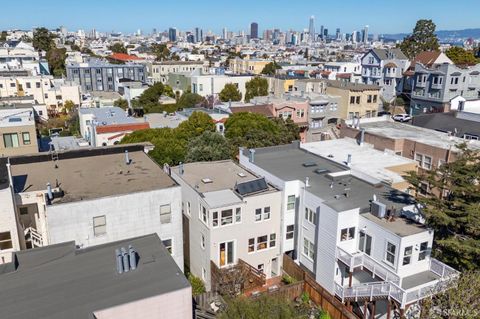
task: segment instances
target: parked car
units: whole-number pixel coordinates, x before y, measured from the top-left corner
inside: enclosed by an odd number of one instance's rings
[[[396,115],[395,115],[391,118],[395,121],[403,122],[407,122],[411,120],[411,116],[408,114],[398,114]]]

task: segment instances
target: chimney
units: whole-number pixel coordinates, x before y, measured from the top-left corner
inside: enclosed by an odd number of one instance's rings
[[[128,150],[125,150],[125,161],[127,165],[130,165],[131,161],[129,157]]]
[[[53,195],[52,188],[50,183],[47,183],[47,195],[49,200],[51,201],[53,199]]]
[[[249,162],[254,163],[255,155],[254,157],[255,151],[255,149],[250,149],[249,152]]]
[[[179,175],[183,175],[184,173],[184,166],[183,162],[179,162]]]
[[[362,146],[364,145],[365,135],[365,129],[362,128],[361,131],[360,140],[359,145]]]
[[[132,245],[129,245],[129,256],[130,268],[131,270],[135,270],[137,265],[136,252],[133,248]]]
[[[347,166],[350,167],[351,166],[352,156],[353,155],[349,154],[347,156]]]
[[[130,270],[129,263],[129,257],[128,253],[124,247],[123,248],[122,246],[121,251],[123,262],[123,270],[124,272],[128,272]]]
[[[118,274],[122,274],[123,272],[123,260],[122,255],[120,249],[117,248],[115,251],[116,259],[117,272]]]

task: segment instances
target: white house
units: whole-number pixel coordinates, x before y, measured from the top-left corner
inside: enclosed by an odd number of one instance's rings
[[[185,258],[188,262],[192,273],[202,278],[206,284],[207,289],[211,289],[211,261],[220,269],[229,267],[236,264],[241,260],[263,273],[266,279],[279,276],[282,263],[280,230],[281,218],[281,192],[261,178],[230,160],[225,161],[190,163],[181,165],[171,169],[171,175],[180,185],[182,189],[182,204],[184,215],[185,240],[189,239],[189,250],[185,252]]]
[[[457,275],[456,271],[430,256],[433,239],[433,231],[422,224],[423,218],[411,197],[382,183],[373,184],[353,175],[348,167],[299,149],[297,144],[283,146],[240,151],[240,163],[283,191],[281,238],[288,242],[282,246],[284,251],[293,257],[298,263],[312,272],[317,282],[331,294],[359,308],[367,307],[369,313],[375,311],[375,315],[384,315],[390,311],[390,301],[394,302],[403,313],[418,301],[430,295],[432,290],[437,284]],[[288,233],[293,227],[295,240],[288,241]],[[358,303],[358,296],[365,300],[365,304]],[[376,307],[372,306],[375,300]]]
[[[205,97],[212,96],[218,97],[218,96],[225,86],[227,84],[234,84],[241,93],[242,95],[242,100],[243,102],[246,92],[246,83],[252,79],[252,76],[245,76],[243,75],[239,76],[217,75],[193,75],[191,78],[191,92],[196,93],[200,95]]]
[[[153,233],[158,234],[171,253],[180,268],[183,269],[182,217],[181,212],[181,189],[145,152],[145,145],[127,145],[117,147],[85,149],[23,157],[10,157],[11,177],[15,193],[15,204],[19,223],[20,239],[24,248],[39,247],[74,240],[81,248]]]

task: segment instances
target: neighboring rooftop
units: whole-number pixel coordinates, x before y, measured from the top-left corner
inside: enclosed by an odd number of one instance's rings
[[[121,124],[133,124],[138,122],[133,118],[127,116],[125,111],[118,107],[105,107],[101,108],[79,108],[79,114],[84,115],[90,114],[94,116],[98,126],[106,125]]]
[[[274,117],[273,113],[272,113],[270,105],[263,104],[259,104],[257,105],[251,105],[230,107],[230,111],[234,114],[243,112],[260,114],[270,118]]]
[[[404,179],[397,168],[404,165],[413,164],[417,162],[391,153],[375,150],[371,144],[364,143],[361,147],[354,138],[344,138],[342,139],[328,140],[324,141],[307,143],[301,145],[302,148],[312,153],[334,161],[341,164],[346,164],[348,155],[351,155],[351,166],[352,173],[358,172],[372,177],[378,180],[389,184],[402,182]]]
[[[209,162],[200,162],[183,164],[183,174],[179,174],[180,167],[173,168],[178,176],[191,187],[195,189],[198,193],[202,194],[211,207],[221,206],[241,202],[240,196],[247,196],[254,193],[257,194],[262,192],[276,190],[268,184],[263,184],[262,179],[230,160],[223,161]]]
[[[327,82],[327,86],[335,88],[348,90],[353,91],[357,91],[376,90],[380,90],[380,86],[374,85],[370,85],[358,83],[341,81],[337,80],[324,80]]]
[[[414,202],[410,196],[381,183],[372,184],[351,175],[348,167],[336,163],[298,148],[298,144],[293,144],[274,147],[255,149],[254,164],[284,181],[291,181],[298,180],[304,182],[309,179],[307,191],[323,199],[326,205],[339,212],[357,208],[364,212],[370,211],[370,204],[375,195],[378,201],[389,207],[401,208]],[[243,150],[243,154],[248,157],[250,150]]]
[[[462,137],[466,134],[471,136],[475,136],[480,139],[480,124],[478,120],[478,116],[472,115],[472,120],[457,117],[458,112],[450,112],[448,113],[437,113],[421,115],[415,116],[412,121],[412,125],[425,128],[447,133],[449,132],[453,134],[458,137]],[[461,113],[464,114],[468,116],[468,113]]]
[[[65,193],[63,197],[55,198],[51,204],[72,202],[109,196],[129,194],[137,192],[156,190],[176,186],[175,182],[150,158],[143,151],[144,145],[124,145],[109,147],[82,149],[58,153],[57,169],[49,154],[14,157],[10,157],[15,193],[42,191],[46,191],[46,184],[50,182],[54,189],[57,181],[60,187]],[[130,165],[126,165],[125,150],[129,150]]]
[[[190,285],[156,234],[144,236],[82,249],[75,249],[75,242],[69,242],[13,253],[16,264],[10,263],[0,268],[0,284],[3,292],[0,304],[3,319],[35,318],[40,319],[79,319],[94,318],[94,312],[124,304],[188,288]],[[137,268],[126,273],[118,274],[116,270],[116,262],[115,249],[123,247],[128,249],[128,245],[132,245],[139,257]]]
[[[457,151],[456,145],[466,142],[464,140],[456,137],[450,136],[446,133],[402,123],[396,122],[389,120],[382,120],[380,117],[378,121],[365,122],[360,124],[360,127],[366,130],[366,132],[385,137],[395,139],[407,139],[444,149],[453,148],[451,149]],[[480,141],[469,141],[468,145],[473,149],[480,149]]]
[[[371,221],[394,234],[401,237],[409,236],[415,234],[424,232],[427,228],[423,225],[402,217],[396,217],[394,221],[390,221],[385,218],[379,218],[368,212],[360,215],[363,217],[370,221]]]
[[[27,108],[18,109],[14,108],[0,108],[0,127],[7,127],[28,126],[35,125],[34,115],[34,111],[32,107]]]

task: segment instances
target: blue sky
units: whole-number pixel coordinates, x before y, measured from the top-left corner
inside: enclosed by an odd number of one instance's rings
[[[323,24],[333,33],[338,26],[344,32],[359,30],[365,25],[369,25],[372,33],[387,33],[410,32],[418,19],[423,18],[433,19],[439,30],[446,30],[470,28],[480,28],[478,17],[480,10],[480,0],[296,0],[239,0],[235,1],[221,0],[84,0],[77,1],[62,0],[24,0],[20,3],[13,1],[2,1],[0,8],[3,13],[0,22],[0,29],[15,28],[29,28],[39,26],[54,28],[64,24],[69,30],[83,29],[88,30],[94,27],[100,31],[112,31],[133,32],[139,29],[149,33],[154,28],[160,31],[172,26],[184,30],[188,30],[198,26],[218,33],[224,27],[232,31],[248,30],[249,23],[255,21],[259,23],[260,33],[266,28],[294,29],[299,30],[308,27],[308,20],[311,14],[316,17],[316,28]]]

